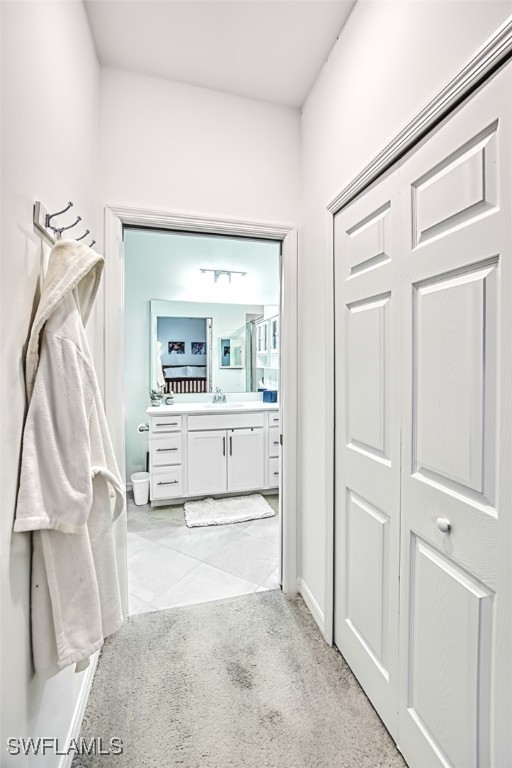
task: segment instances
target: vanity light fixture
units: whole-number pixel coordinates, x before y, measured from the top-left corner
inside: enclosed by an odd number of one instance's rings
[[[243,276],[247,276],[247,272],[231,270],[217,269],[213,269],[201,268],[200,271],[202,273],[212,272],[214,276],[214,282],[217,282],[221,276],[226,275],[229,279],[230,284],[231,282],[231,276],[234,274]]]

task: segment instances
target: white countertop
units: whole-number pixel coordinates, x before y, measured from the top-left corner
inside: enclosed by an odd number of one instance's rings
[[[151,406],[147,408],[146,413],[151,416],[178,414],[196,414],[225,413],[244,412],[267,411],[275,411],[279,410],[279,403],[268,403],[254,400],[256,401],[233,402],[229,402],[225,404],[202,403],[194,402],[186,403],[182,402],[171,405]]]

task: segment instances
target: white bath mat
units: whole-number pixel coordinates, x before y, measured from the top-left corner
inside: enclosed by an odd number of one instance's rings
[[[252,495],[224,498],[211,498],[195,501],[186,502],[184,506],[187,527],[198,527],[229,524],[270,517],[276,514],[272,508],[261,494],[250,494]]]

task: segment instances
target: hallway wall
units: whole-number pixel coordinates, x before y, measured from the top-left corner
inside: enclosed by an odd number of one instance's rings
[[[333,377],[333,350],[332,257],[330,250],[331,217],[325,207],[351,180],[455,75],[494,31],[512,12],[512,3],[489,0],[445,2],[423,0],[404,2],[358,0],[302,110],[302,203],[299,264],[299,407],[299,468],[301,508],[301,576],[322,614],[327,606],[326,591],[333,587],[325,580],[326,540],[327,522],[332,513]],[[315,367],[301,352],[315,345]]]
[[[55,211],[70,201],[99,241],[96,201],[96,173],[99,90],[99,70],[85,12],[80,2],[1,2],[2,139],[1,322],[2,331],[1,360],[2,459],[1,464],[2,514],[0,522],[1,646],[1,696],[2,704],[1,768],[36,766],[56,768],[60,759],[48,751],[45,757],[10,757],[6,750],[6,737],[52,736],[65,742],[84,675],[69,668],[46,682],[33,674],[31,667],[29,610],[30,560],[30,534],[12,534],[22,433],[25,413],[24,353],[33,311],[37,300],[40,271],[50,251],[33,232],[32,209],[36,198]]]
[[[101,75],[101,196],[107,206],[117,204],[219,217],[248,219],[282,223],[297,223],[300,195],[300,123],[298,110],[173,82],[102,68]]]

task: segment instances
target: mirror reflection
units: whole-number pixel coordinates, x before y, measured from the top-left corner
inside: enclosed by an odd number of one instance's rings
[[[268,387],[272,381],[277,382],[279,361],[278,329],[279,325],[276,305],[214,304],[202,302],[185,302],[162,300],[151,300],[151,331],[150,348],[154,350],[151,361],[151,380],[153,389],[163,382],[164,393],[185,394],[200,394],[213,391],[218,387],[227,392],[255,392],[259,389]]]
[[[173,392],[177,394],[198,392],[203,393],[211,390],[211,337],[212,317],[191,317],[169,316],[160,315],[156,317],[156,331],[157,347],[159,354],[155,361],[155,365],[160,365],[164,382],[164,393]]]
[[[219,342],[220,350],[221,367],[226,368],[243,368],[243,338],[237,337],[234,334],[233,337],[221,338]]]

